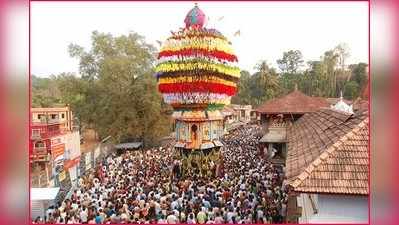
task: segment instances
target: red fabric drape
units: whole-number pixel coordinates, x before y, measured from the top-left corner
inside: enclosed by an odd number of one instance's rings
[[[175,93],[194,92],[198,92],[226,94],[230,96],[233,96],[236,92],[236,87],[226,85],[222,84],[205,82],[194,82],[188,83],[184,82],[182,83],[175,83],[163,84],[159,84],[158,88],[161,93]]]

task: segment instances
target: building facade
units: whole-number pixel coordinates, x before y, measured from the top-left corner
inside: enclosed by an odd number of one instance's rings
[[[312,223],[368,223],[368,196],[369,192],[368,179],[369,160],[368,151],[369,129],[368,111],[353,113],[326,108],[314,112],[306,114],[293,124],[287,131],[287,148],[286,171],[287,183],[291,190],[289,202],[290,207],[287,214],[287,222]]]
[[[322,194],[318,194],[300,193],[297,198],[297,203],[301,210],[300,216],[298,218],[298,223],[368,223],[368,196],[346,195]]]
[[[31,124],[30,147],[31,187],[51,187],[58,186],[65,180],[67,176],[72,179],[76,179],[78,172],[78,166],[80,158],[80,137],[78,129],[73,123],[73,115],[69,107],[61,108],[31,108]]]
[[[32,108],[31,111],[31,123],[34,124],[59,124],[61,130],[64,131],[72,131],[76,126],[74,128],[74,119],[73,114],[69,107],[67,105],[66,107],[46,108]]]
[[[260,155],[268,158],[272,163],[279,164],[284,164],[287,156],[287,145],[286,147],[287,140],[286,136],[287,130],[291,125],[305,114],[311,112],[313,112],[323,107],[329,107],[329,103],[323,98],[307,96],[298,90],[294,90],[293,92],[281,97],[269,100],[255,109],[260,122],[263,128],[264,134],[260,141]]]
[[[247,123],[251,121],[251,116],[252,106],[250,105],[245,105],[231,104],[230,106],[231,108],[234,112],[234,121],[238,121],[242,122]]]

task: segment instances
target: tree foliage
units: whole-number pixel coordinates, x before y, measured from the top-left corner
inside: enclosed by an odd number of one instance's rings
[[[246,71],[242,71],[238,88],[238,92],[236,96],[232,99],[232,103],[241,104],[245,104],[258,105],[274,97],[278,94],[279,90],[279,83],[278,76],[274,68],[270,67],[265,60],[261,60],[254,68],[258,71],[251,75]]]
[[[54,75],[49,78],[41,78],[34,75],[32,75],[31,78],[31,83],[32,107],[48,107],[56,105],[61,103],[60,97],[60,93],[57,87],[57,85],[54,79]]]
[[[343,94],[345,98],[350,99],[355,99],[359,94],[359,84],[357,82],[353,81],[349,81],[349,82],[345,84]]]
[[[238,94],[232,98],[232,102],[239,104],[250,104],[256,106],[269,99],[277,97],[292,92],[296,87],[304,93],[310,96],[331,97],[339,97],[341,90],[346,98],[351,99],[356,99],[367,84],[367,64],[361,63],[350,65],[346,65],[346,61],[349,54],[349,48],[344,44],[338,44],[335,48],[325,51],[319,60],[307,62],[306,66],[303,65],[303,58],[302,53],[298,50],[291,50],[284,52],[282,58],[277,60],[277,63],[281,72],[277,74],[275,69],[268,66],[264,60],[256,65],[256,72],[251,75],[244,70],[241,74],[240,82],[238,86]]]
[[[32,75],[32,107],[49,107],[64,104],[69,104],[83,126],[93,128],[101,138],[111,135],[116,142],[131,139],[142,140],[147,146],[155,144],[160,137],[167,135],[171,128],[171,122],[168,114],[171,110],[170,106],[164,103],[157,89],[156,79],[152,76],[153,72],[155,50],[152,46],[145,43],[144,38],[135,33],[115,37],[110,34],[92,32],[92,45],[89,51],[74,43],[69,46],[70,56],[79,59],[79,76],[69,73],[62,73],[56,76],[52,75],[48,78],[39,78]],[[264,60],[258,62],[255,67],[255,71],[252,75],[247,71],[241,71],[241,76],[238,85],[238,92],[232,99],[232,103],[241,104],[259,105],[266,101],[290,92],[296,87],[307,95],[326,97],[338,97],[342,90],[346,99],[356,99],[367,84],[367,64],[363,63],[346,65],[346,61],[349,54],[348,46],[341,44],[333,49],[324,52],[319,61],[309,61],[305,66],[302,54],[299,50],[291,50],[284,52],[282,58],[276,61],[281,72],[278,72]]]
[[[143,140],[146,146],[155,144],[159,138],[169,134],[170,128],[170,118],[167,114],[167,105],[163,104],[161,96],[157,90],[156,79],[152,76],[155,51],[154,47],[145,43],[144,38],[135,33],[115,37],[109,34],[93,32],[91,49],[87,51],[83,47],[73,44],[69,45],[69,52],[71,56],[79,60],[79,69],[80,77],[70,74],[61,74],[52,78],[57,85],[60,95],[60,101],[64,103],[69,104],[82,125],[91,127],[103,138],[109,135],[117,142],[129,139]]]
[[[277,60],[277,63],[279,67],[283,74],[287,73],[288,74],[296,74],[300,68],[303,64],[304,61],[303,58],[302,54],[300,50],[290,50],[288,51],[283,53],[283,57],[282,58]]]

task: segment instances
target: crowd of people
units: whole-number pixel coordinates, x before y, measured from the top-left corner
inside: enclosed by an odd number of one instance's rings
[[[270,164],[263,158],[258,155],[258,144],[260,127],[256,125],[246,125],[221,138],[224,145],[221,151],[224,163],[224,174],[216,177],[202,176],[195,174],[177,179],[173,179],[173,167],[176,157],[172,145],[140,151],[127,151],[120,155],[112,154],[105,158],[96,170],[84,177],[79,178],[79,185],[67,199],[49,208],[46,212],[45,218],[36,218],[35,223],[57,223],[66,224],[81,223],[98,224],[121,223],[135,223],[146,224],[150,223],[173,224],[177,223],[198,224],[215,224],[230,223],[234,224],[249,223],[281,223],[285,222],[288,195],[283,181],[284,177],[284,168]]]

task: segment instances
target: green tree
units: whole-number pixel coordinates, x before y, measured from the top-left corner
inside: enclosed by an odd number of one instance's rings
[[[254,67],[258,71],[253,75],[251,77],[249,85],[251,92],[252,102],[251,100],[252,105],[259,105],[265,101],[273,98],[279,94],[279,86],[278,77],[276,72],[274,68],[269,67],[266,61],[262,60]]]
[[[82,125],[90,126],[94,124],[95,119],[93,111],[93,108],[95,108],[95,102],[94,100],[97,96],[95,85],[97,84],[93,82],[91,84],[86,80],[79,77],[72,73],[62,73],[54,77],[61,94],[61,102],[69,105],[74,113],[74,116],[77,117],[79,122],[84,122],[84,124],[79,124],[82,129]]]
[[[31,96],[32,102],[31,106],[34,107],[53,107],[57,105],[61,104],[60,93],[57,84],[54,79],[54,76],[50,76],[49,78],[43,78],[32,75],[31,78]]]
[[[337,62],[339,66],[339,68],[343,71],[345,70],[346,66],[346,62],[348,57],[350,56],[349,47],[346,43],[341,43],[335,47],[333,51],[334,51],[334,53],[337,57]]]
[[[336,97],[338,94],[336,89],[337,81],[337,77],[336,68],[338,61],[338,57],[339,57],[336,53],[334,49],[325,52],[323,58],[323,63],[325,67],[326,71],[326,75],[325,79],[327,79],[328,84],[325,94],[324,92],[324,96]]]
[[[118,142],[128,137],[143,140],[147,146],[154,144],[159,137],[166,135],[169,131],[169,116],[164,113],[161,95],[158,92],[152,69],[154,61],[155,48],[145,43],[143,37],[135,33],[115,37],[110,34],[92,32],[92,46],[90,51],[86,51],[82,46],[71,44],[69,50],[71,56],[79,59],[79,71],[82,78],[78,81],[71,77],[63,78],[66,82],[76,84],[69,89],[64,85],[65,94],[64,99],[74,104],[83,122],[90,124],[99,134],[100,138],[110,135]]]
[[[359,88],[364,88],[365,84],[366,85],[368,73],[367,75],[367,64],[365,63],[359,63],[357,64],[353,64],[349,66],[350,69],[352,74],[351,76],[351,80],[356,82],[359,86]]]
[[[346,66],[347,59],[350,55],[349,49],[348,45],[344,43],[341,43],[338,45],[333,49],[334,53],[337,57],[337,65],[335,71],[335,80],[336,92],[339,92],[344,89],[345,84],[350,80],[351,75],[351,71],[347,69],[347,64]]]
[[[359,91],[360,91],[358,83],[354,81],[349,81],[351,82],[346,83],[344,89],[344,96],[346,99],[350,99],[354,100],[359,95]]]
[[[281,71],[279,78],[280,88],[281,86],[282,92],[283,94],[287,94],[292,91],[293,91],[296,85],[300,85],[303,79],[302,75],[303,75],[300,71],[300,69],[303,65],[304,60],[301,51],[297,50],[290,50],[288,51],[283,53],[283,57],[282,58],[277,60],[277,63]]]
[[[305,78],[306,88],[304,88],[308,91],[304,93],[313,96],[320,96],[327,97],[328,95],[329,82],[328,81],[327,69],[325,63],[322,61],[309,61],[308,63],[308,67],[309,67],[305,72]]]
[[[277,63],[279,67],[283,74],[287,73],[288,74],[296,74],[300,68],[303,64],[304,61],[303,58],[302,54],[300,50],[290,50],[288,51],[283,53],[283,57],[282,58],[277,60]]]
[[[240,72],[240,79],[238,85],[237,84],[238,89],[237,93],[234,97],[233,95],[231,102],[234,104],[251,104],[251,97],[250,82],[251,76],[249,72],[244,70]]]

